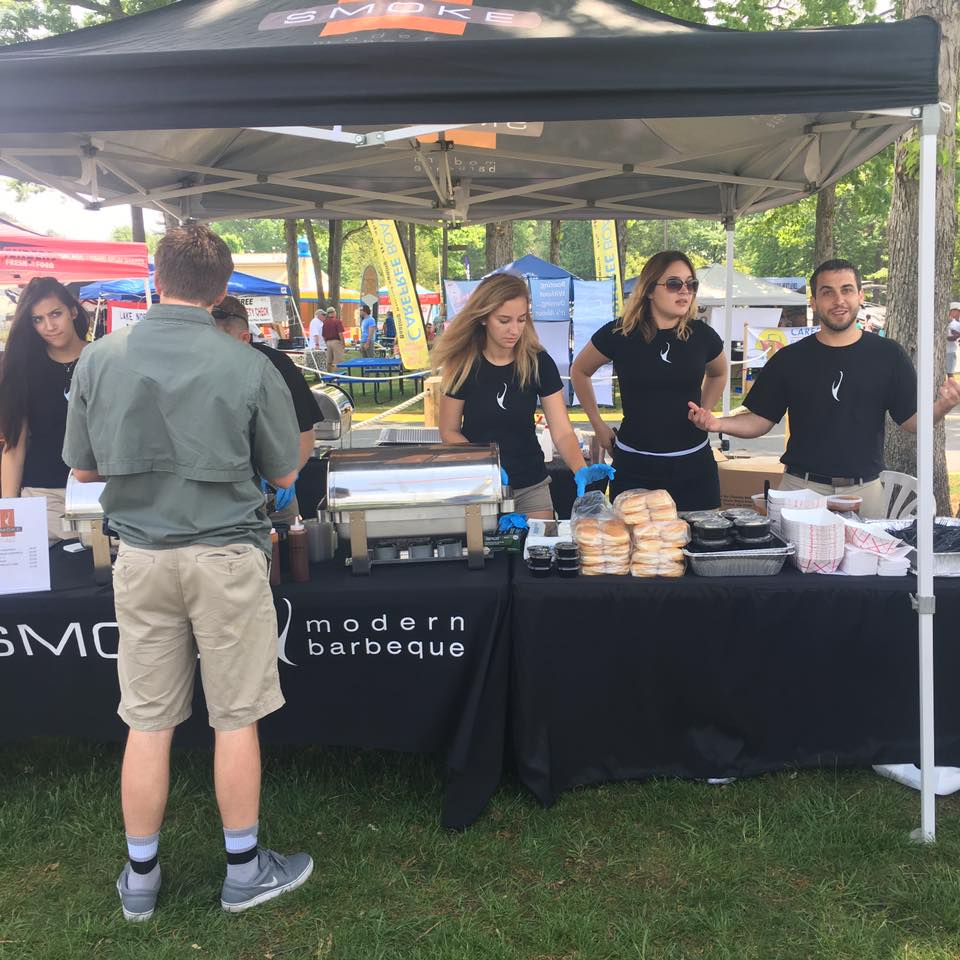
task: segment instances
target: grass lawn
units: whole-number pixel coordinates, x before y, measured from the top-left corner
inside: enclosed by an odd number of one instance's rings
[[[940,800],[938,844],[919,848],[907,839],[918,818],[918,795],[865,771],[787,773],[720,787],[678,780],[590,787],[567,794],[545,811],[518,784],[507,781],[480,822],[460,834],[439,828],[440,772],[428,758],[343,750],[267,750],[261,839],[282,849],[307,848],[318,862],[314,875],[303,889],[238,917],[222,914],[218,905],[223,855],[210,787],[210,761],[203,751],[177,752],[168,819],[160,842],[165,885],[154,920],[138,925],[123,922],[113,885],[124,858],[117,795],[119,748],[60,741],[0,747],[0,958],[211,958],[262,960],[275,958],[579,960],[706,957],[943,960],[960,955],[960,800]]]

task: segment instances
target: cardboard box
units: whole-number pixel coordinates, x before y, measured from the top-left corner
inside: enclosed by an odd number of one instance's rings
[[[721,498],[721,507],[725,509],[733,507],[752,507],[751,495],[764,492],[764,482],[769,481],[771,487],[776,489],[779,485],[784,469],[777,456],[741,457],[726,459],[718,463]]]

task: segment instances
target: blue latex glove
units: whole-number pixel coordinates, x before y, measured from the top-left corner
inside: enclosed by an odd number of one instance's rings
[[[507,473],[501,465],[500,469],[500,473],[502,486],[509,487],[509,478]]]
[[[583,496],[588,485],[599,480],[612,480],[615,475],[615,469],[611,466],[604,464],[593,464],[579,469],[574,475],[578,497]]]
[[[498,533],[507,533],[514,529],[523,530],[528,529],[527,518],[525,514],[515,513],[501,515],[498,525]]]
[[[260,488],[266,497],[274,492],[275,510],[277,512],[282,511],[291,503],[295,496],[295,483],[287,488],[273,488],[265,479],[261,478],[260,483]]]

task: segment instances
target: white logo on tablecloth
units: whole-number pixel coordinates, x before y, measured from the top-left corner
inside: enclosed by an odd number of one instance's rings
[[[504,382],[502,391],[497,395],[496,400],[497,403],[500,408],[505,411],[504,401],[506,396],[508,387],[506,382]]]
[[[839,390],[844,374],[844,373],[841,369],[839,377],[836,382],[832,385],[831,390],[832,395],[835,401],[839,402],[839,395],[838,397]]]
[[[289,600],[282,598],[282,602],[287,605],[287,621],[282,631],[278,633],[278,658],[283,662],[292,666],[297,665],[289,660],[285,650],[288,633],[292,617],[292,606]]]
[[[664,348],[660,353],[660,357],[663,362],[668,363],[673,363],[668,358],[668,356],[671,344],[667,343]]]

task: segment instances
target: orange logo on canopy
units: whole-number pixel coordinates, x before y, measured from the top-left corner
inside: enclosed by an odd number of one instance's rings
[[[472,0],[457,2],[439,2],[435,0],[358,0],[351,2],[318,6],[269,14],[259,24],[259,31],[305,26],[321,26],[320,36],[327,37],[369,31],[396,30],[411,30],[462,37],[468,24],[481,24],[489,27],[533,29],[540,25],[541,19],[538,13],[499,8],[475,7]]]

